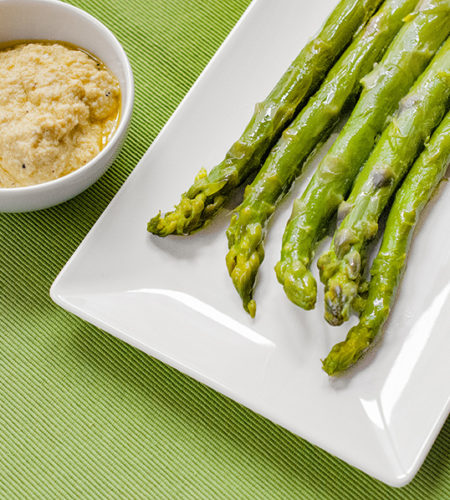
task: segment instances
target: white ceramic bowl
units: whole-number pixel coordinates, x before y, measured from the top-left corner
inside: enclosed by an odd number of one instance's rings
[[[122,47],[116,38],[106,27],[93,17],[80,9],[56,0],[0,0],[0,42],[28,39],[66,41],[85,49],[102,60],[118,79],[121,89],[122,98],[120,122],[112,138],[103,150],[92,160],[82,167],[64,177],[41,184],[15,188],[0,188],[0,212],[19,212],[43,209],[63,202],[77,195],[94,183],[111,165],[123,144],[131,117],[134,97],[134,85],[132,71],[127,57]]]

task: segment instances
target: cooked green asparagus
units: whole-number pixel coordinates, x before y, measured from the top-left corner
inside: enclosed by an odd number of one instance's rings
[[[404,271],[412,236],[422,211],[430,200],[436,188],[443,177],[450,162],[450,114],[447,114],[435,132],[426,148],[411,169],[396,196],[387,221],[381,247],[372,265],[368,301],[357,325],[350,330],[346,340],[335,345],[323,362],[323,369],[330,375],[335,375],[345,370],[358,361],[370,346],[381,330],[388,316]]]
[[[227,233],[229,250],[226,260],[229,272],[234,284],[242,299],[244,308],[254,317],[256,306],[252,296],[256,274],[264,256],[264,239],[268,220],[285,194],[299,174],[305,161],[317,145],[326,138],[339,118],[344,107],[357,95],[361,88],[360,80],[373,68],[402,26],[404,17],[414,9],[418,0],[386,0],[378,11],[354,40],[330,71],[321,87],[312,97],[290,126],[283,133],[281,138],[272,150],[252,184],[246,187],[243,203],[235,210]]]
[[[431,134],[449,108],[450,102],[450,39],[448,39],[408,94],[401,102],[397,114],[383,133],[364,167],[358,175],[350,195],[345,204],[346,215],[336,232],[329,251],[319,259],[318,266],[321,273],[321,279],[325,284],[325,318],[330,324],[337,325],[348,319],[352,304],[358,292],[358,288],[365,262],[367,245],[377,234],[379,217],[398,185]]]
[[[205,225],[226,201],[232,190],[247,180],[249,176],[257,172],[265,157],[284,129],[313,92],[317,89],[331,67],[349,43],[357,30],[364,25],[382,0],[341,0],[317,36],[306,45],[264,101],[256,106],[254,114],[239,140],[233,144],[223,161],[212,169],[208,175],[202,168],[191,187],[181,196],[181,200],[174,210],[164,215],[159,214],[152,218],[148,224],[148,231],[160,236],[189,234]]]
[[[277,276],[290,300],[306,309],[313,309],[316,299],[316,283],[309,269],[318,241],[325,236],[331,220],[339,205],[348,193],[358,172],[372,150],[378,136],[383,130],[390,115],[395,111],[401,98],[405,95],[429,62],[450,31],[450,6],[448,0],[427,0],[420,2],[416,13],[408,16],[406,25],[402,28],[387,51],[380,64],[363,79],[364,90],[348,121],[329,151],[318,167],[306,190],[294,203],[292,213],[284,233],[280,260],[276,267]]]

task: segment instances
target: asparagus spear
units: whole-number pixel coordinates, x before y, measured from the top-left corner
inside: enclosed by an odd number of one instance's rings
[[[318,266],[321,272],[321,279],[326,284],[325,303],[325,318],[329,323],[337,325],[348,319],[352,302],[357,295],[368,242],[376,235],[378,228],[378,219],[391,196],[428,138],[450,106],[450,38],[443,45],[427,69],[416,82],[410,92],[401,102],[398,112],[383,134],[356,180],[351,193],[345,205],[346,215],[335,234],[330,250],[319,259]]]
[[[160,236],[189,234],[205,225],[220,208],[233,190],[259,169],[264,158],[285,128],[308,98],[314,92],[336,60],[350,42],[356,31],[364,25],[382,0],[341,0],[328,19],[318,35],[306,45],[264,101],[256,106],[254,114],[239,140],[233,144],[223,161],[213,168],[208,175],[203,168],[196,178],[193,185],[181,196],[181,200],[174,210],[164,215],[159,214],[152,218],[148,224],[148,231]]]
[[[277,276],[290,300],[304,309],[313,309],[316,299],[316,283],[309,269],[318,241],[326,235],[330,221],[341,202],[348,193],[359,170],[372,150],[378,135],[385,127],[387,119],[396,109],[399,101],[408,91],[450,32],[450,8],[448,0],[426,0],[420,2],[416,13],[407,17],[407,22],[397,35],[378,66],[363,79],[364,90],[348,121],[331,148],[318,167],[308,186],[301,196],[295,200],[291,216],[284,233],[280,260],[276,267]]]
[[[450,162],[450,114],[448,113],[434,133],[428,145],[411,169],[396,196],[388,218],[381,247],[371,269],[372,278],[369,287],[369,297],[358,324],[350,330],[345,341],[335,345],[323,362],[323,369],[330,375],[334,375],[345,370],[358,361],[358,360],[370,346],[381,330],[388,316],[404,270],[413,232],[417,224],[421,213],[431,198],[436,188],[443,177]]]
[[[287,129],[269,155],[252,184],[246,188],[243,203],[235,210],[227,233],[229,250],[226,260],[229,272],[235,286],[242,299],[245,310],[254,316],[256,305],[252,297],[256,274],[264,256],[263,244],[268,220],[300,172],[304,162],[320,141],[326,139],[339,117],[344,106],[357,95],[361,88],[360,79],[373,68],[374,63],[380,59],[403,23],[403,18],[414,9],[418,0],[387,0],[353,41],[331,70],[320,88]]]

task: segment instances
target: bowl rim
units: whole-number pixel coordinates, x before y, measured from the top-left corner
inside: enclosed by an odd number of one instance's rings
[[[0,196],[10,194],[12,197],[13,193],[23,195],[50,188],[58,188],[58,186],[69,182],[85,175],[87,170],[91,170],[96,163],[107,157],[121,139],[127,130],[131,119],[134,103],[134,78],[130,62],[126,53],[122,45],[112,31],[96,18],[92,15],[82,9],[58,0],[32,0],[33,4],[39,3],[53,5],[57,8],[66,9],[74,14],[79,15],[87,19],[90,23],[94,24],[106,33],[116,54],[118,54],[120,61],[124,64],[125,74],[125,81],[124,88],[121,87],[121,101],[124,103],[123,110],[120,115],[118,124],[110,139],[102,150],[88,162],[77,169],[59,178],[48,181],[42,183],[25,186],[9,187],[0,187]],[[97,57],[93,51],[80,46],[80,48],[85,50]],[[29,4],[31,0],[22,0]],[[55,43],[59,41],[63,42],[66,40],[55,40]],[[0,0],[0,4],[6,0]],[[108,67],[109,71],[114,72]]]

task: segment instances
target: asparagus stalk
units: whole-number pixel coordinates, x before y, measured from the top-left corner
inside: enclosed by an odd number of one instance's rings
[[[346,340],[335,345],[323,362],[323,369],[330,375],[335,375],[345,370],[358,361],[370,346],[381,330],[387,319],[406,265],[406,261],[413,233],[421,213],[429,201],[443,177],[450,162],[450,114],[448,113],[434,133],[428,145],[411,169],[396,196],[388,218],[381,247],[370,270],[372,278],[369,287],[369,297],[358,324],[349,331]]]
[[[330,324],[337,325],[348,319],[352,303],[357,294],[365,259],[365,252],[368,242],[373,239],[378,230],[378,220],[387,203],[423,146],[450,106],[450,38],[443,45],[427,69],[416,82],[410,92],[401,102],[398,112],[383,134],[356,180],[351,193],[345,205],[346,215],[336,232],[329,251],[319,259],[318,266],[321,272],[321,279],[326,284],[325,301],[325,318]]]
[[[256,305],[252,297],[257,271],[264,257],[264,239],[268,220],[300,172],[304,162],[321,140],[325,140],[340,116],[342,110],[361,90],[360,79],[373,68],[374,63],[380,59],[402,25],[404,17],[414,9],[418,0],[386,0],[379,10],[354,40],[330,71],[321,87],[312,97],[290,126],[283,132],[282,136],[267,158],[252,184],[246,188],[243,202],[234,212],[227,233],[229,248],[226,260],[229,272],[235,286],[242,299],[245,310],[254,316]]]
[[[363,79],[364,90],[349,119],[328,153],[318,167],[308,186],[301,196],[295,200],[291,216],[284,233],[280,260],[276,267],[277,276],[289,299],[304,309],[313,309],[316,299],[316,283],[309,269],[318,241],[326,235],[329,224],[340,203],[347,195],[359,170],[370,154],[378,136],[383,130],[389,117],[396,109],[400,100],[408,91],[450,32],[450,8],[448,0],[427,0],[419,2],[416,13],[407,17],[407,23],[400,31],[387,51],[379,65]]]
[[[181,200],[174,210],[164,215],[159,214],[152,218],[148,224],[148,231],[160,236],[189,234],[205,225],[221,207],[229,196],[232,190],[244,182],[252,174],[258,171],[265,157],[282,132],[309,97],[318,87],[333,64],[349,43],[357,30],[364,25],[382,0],[341,0],[330,16],[317,36],[306,45],[264,101],[256,105],[254,113],[242,136],[235,142],[226,155],[225,159],[211,170],[209,174],[202,168],[191,187],[181,196]]]

